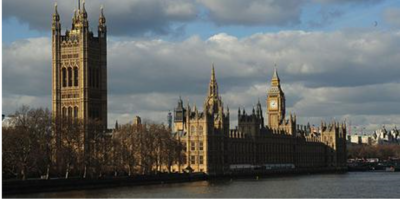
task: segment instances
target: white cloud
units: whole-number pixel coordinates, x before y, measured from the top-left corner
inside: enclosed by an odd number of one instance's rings
[[[304,123],[309,120],[317,124],[322,119],[351,117],[362,124],[396,121],[388,119],[373,120],[377,118],[395,118],[400,116],[399,104],[400,70],[400,35],[395,32],[349,32],[341,31],[325,33],[319,32],[285,31],[276,33],[256,34],[241,39],[222,33],[203,40],[195,36],[181,42],[170,42],[159,40],[137,40],[109,41],[108,58],[109,96],[109,119],[111,126],[117,119],[122,123],[132,120],[134,115],[140,115],[145,118],[165,123],[168,110],[173,110],[179,95],[202,108],[210,77],[211,63],[215,63],[217,77],[223,100],[231,109],[232,120],[235,120],[238,107],[245,107],[248,113],[259,98],[265,109],[265,98],[274,66],[277,62],[288,104],[288,111],[296,112]],[[3,106],[9,113],[24,103],[34,106],[50,106],[51,84],[51,43],[49,38],[40,38],[15,42],[3,47]],[[48,101],[42,99],[49,97]],[[20,96],[20,100],[15,100]]]

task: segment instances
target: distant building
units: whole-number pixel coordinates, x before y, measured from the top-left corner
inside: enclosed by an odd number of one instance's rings
[[[392,144],[396,145],[400,144],[400,132],[396,127],[389,131],[384,127],[380,128],[382,129],[377,130],[371,135],[352,135],[347,137],[347,141],[349,145],[392,145]]]
[[[186,159],[174,166],[175,171],[181,172],[185,171],[204,172],[210,174],[218,174],[230,172],[236,169],[275,168],[346,168],[346,125],[335,122],[328,124],[322,122],[318,129],[309,125],[303,126],[297,124],[295,115],[290,114],[288,119],[285,118],[285,96],[282,90],[278,73],[275,69],[266,101],[267,105],[268,125],[264,125],[263,111],[260,102],[249,114],[244,110],[238,110],[238,126],[234,129],[230,129],[230,113],[228,107],[224,108],[222,99],[218,92],[218,86],[213,65],[207,97],[204,102],[203,110],[199,111],[196,106],[192,107],[188,104],[184,106],[181,98],[174,112],[174,130],[176,138],[180,140],[184,146]]]

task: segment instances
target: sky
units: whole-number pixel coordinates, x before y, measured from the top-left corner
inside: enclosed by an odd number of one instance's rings
[[[238,123],[236,112],[239,107],[250,112],[259,99],[266,111],[265,101],[275,63],[278,69],[287,102],[287,113],[296,113],[299,122],[319,125],[321,120],[337,120],[351,122],[352,130],[356,132],[365,128],[364,133],[383,127],[391,128],[400,123],[400,1],[392,0],[180,0],[86,0],[86,8],[88,12],[91,30],[96,31],[101,4],[103,5],[108,27],[108,119],[111,128],[117,119],[119,124],[130,122],[137,115],[147,120],[167,123],[167,111],[174,110],[180,95],[186,103],[195,104],[201,109],[207,92],[212,63],[214,63],[221,96],[224,103],[231,109],[231,129]],[[55,0],[3,0],[2,55],[2,102],[3,114],[11,114],[22,105],[51,108],[51,23]],[[73,10],[78,7],[77,0],[59,0],[58,5],[63,31],[70,29]]]

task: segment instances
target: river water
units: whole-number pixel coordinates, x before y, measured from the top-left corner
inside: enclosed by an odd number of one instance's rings
[[[350,172],[343,174],[321,174],[294,176],[246,179],[218,180],[171,184],[143,186],[128,186],[115,188],[96,190],[86,190],[63,192],[34,194],[10,197],[46,197],[56,198],[60,197],[67,198],[90,198],[97,197],[106,198],[110,197],[115,198],[146,198],[153,197],[160,198],[164,197],[173,198],[188,198],[192,197],[199,198],[218,198],[222,197],[235,198],[266,198],[270,197],[279,198],[304,198],[323,198],[327,197],[334,198],[340,197],[341,198],[363,198],[367,197],[378,198],[400,198],[400,172]]]

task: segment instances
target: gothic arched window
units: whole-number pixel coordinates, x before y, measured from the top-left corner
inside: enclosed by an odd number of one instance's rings
[[[196,130],[194,125],[192,125],[190,130],[192,135],[193,134],[194,134]]]
[[[96,69],[96,87],[99,88],[100,82],[100,73],[99,69]]]
[[[72,87],[72,69],[70,66],[68,69],[68,87]]]
[[[78,80],[79,76],[78,73],[78,69],[76,66],[74,69],[74,86],[76,86],[77,88],[78,84]]]
[[[198,134],[201,135],[203,134],[203,127],[200,125],[198,128]]]
[[[72,107],[68,107],[68,117],[71,118],[72,118]]]
[[[74,118],[77,118],[78,116],[78,107],[76,107],[78,106],[74,107]]]
[[[88,80],[89,87],[93,86],[92,85],[92,72],[91,68],[88,69],[89,73],[88,71],[89,75]]]
[[[67,86],[67,79],[66,68],[62,68],[62,86],[65,87]]]
[[[62,109],[62,116],[65,117],[66,115],[66,108],[64,106]]]
[[[98,78],[97,74],[97,70],[95,67],[93,70],[94,81],[93,82],[93,87],[97,88],[95,87],[97,87]]]

